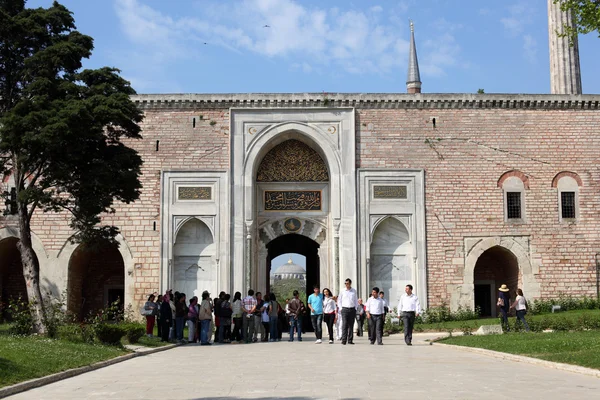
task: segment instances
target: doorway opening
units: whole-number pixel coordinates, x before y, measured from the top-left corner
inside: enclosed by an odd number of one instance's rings
[[[319,245],[316,241],[304,236],[296,234],[285,234],[273,240],[266,245],[268,252],[267,251],[266,286],[269,293],[275,289],[279,290],[281,286],[285,287],[281,282],[282,277],[292,278],[293,284],[303,287],[303,295],[299,296],[306,306],[306,300],[310,294],[312,294],[314,285],[320,285],[320,262],[318,253]],[[287,263],[289,267],[279,265],[273,261],[285,254],[291,254],[304,257],[305,266],[304,271],[304,282],[303,286],[301,277],[302,273],[302,269],[300,265],[296,264],[292,257],[292,263]],[[306,315],[302,322],[305,331],[312,331],[312,327],[310,319]],[[284,307],[286,297],[280,298],[279,293],[275,292],[277,296],[277,301]],[[290,269],[291,273],[283,273],[277,274],[282,267],[284,271]],[[271,272],[273,269],[273,283],[271,283]],[[302,259],[298,257],[299,263]],[[291,292],[289,296],[291,299]]]
[[[476,263],[474,273],[474,307],[479,308],[481,317],[493,317],[497,316],[496,302],[497,292],[500,285],[506,284],[511,291],[509,294],[513,299],[519,282],[519,270],[517,257],[511,252],[505,248],[500,246],[494,246],[481,254]]]
[[[10,318],[7,311],[9,305],[12,300],[16,300],[20,297],[23,301],[28,302],[28,297],[25,280],[23,274],[23,269],[20,252],[17,246],[19,239],[12,237],[0,241],[0,292],[1,294],[0,301],[3,306],[1,307],[2,313],[0,320],[4,320]]]
[[[125,279],[124,262],[116,244],[102,242],[93,246],[79,245],[75,250],[70,258],[68,272],[67,311],[77,320],[83,320],[90,314],[118,301],[118,305],[122,310],[124,306],[124,283]]]

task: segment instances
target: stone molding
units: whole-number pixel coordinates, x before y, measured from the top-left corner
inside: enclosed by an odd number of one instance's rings
[[[558,184],[558,181],[562,178],[566,176],[573,178],[577,183],[578,186],[583,186],[583,183],[581,179],[578,174],[568,171],[562,171],[555,176],[552,181],[551,187],[556,188],[557,188]]]
[[[366,109],[529,109],[552,110],[600,110],[600,95],[505,94],[424,94],[382,93],[328,93],[326,100],[323,93],[241,93],[237,94],[143,94],[131,96],[132,100],[143,110],[178,109],[251,108],[295,108],[320,107],[324,108],[351,107]]]

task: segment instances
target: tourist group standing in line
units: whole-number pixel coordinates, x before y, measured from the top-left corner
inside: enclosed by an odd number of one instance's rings
[[[198,342],[202,345],[210,345],[214,325],[214,342],[223,343],[252,343],[260,340],[264,342],[281,341],[283,331],[289,331],[289,341],[302,341],[302,320],[308,310],[316,338],[315,344],[322,344],[323,334],[322,326],[324,322],[327,327],[329,344],[334,344],[334,337],[344,345],[354,345],[354,323],[358,323],[357,336],[363,336],[363,325],[366,318],[368,325],[368,339],[371,344],[383,345],[383,328],[389,308],[383,292],[378,287],[374,287],[369,298],[365,304],[357,295],[350,279],[346,279],[344,287],[336,298],[328,288],[324,288],[322,294],[319,287],[315,286],[305,305],[299,297],[299,292],[295,290],[291,299],[286,299],[284,308],[278,302],[275,293],[264,294],[250,290],[243,299],[240,292],[236,292],[232,301],[229,293],[221,292],[218,298],[211,299],[208,291],[203,292],[200,300],[195,296],[187,301],[186,294],[169,290],[163,295],[150,295],[141,312],[146,318],[146,332],[149,337],[153,334],[155,323],[158,322],[158,336],[164,341],[176,340],[183,343],[184,324],[188,326],[188,342]],[[420,311],[420,303],[411,285],[407,285],[398,305],[398,317],[403,319],[406,345],[411,345],[414,322]]]

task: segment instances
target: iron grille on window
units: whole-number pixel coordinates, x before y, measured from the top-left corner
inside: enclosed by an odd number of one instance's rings
[[[575,192],[561,192],[561,210],[563,219],[572,219],[576,218],[575,205]]]
[[[507,200],[507,219],[521,219],[521,192],[506,192]]]

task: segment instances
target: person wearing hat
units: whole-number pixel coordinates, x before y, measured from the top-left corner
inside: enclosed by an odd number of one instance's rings
[[[509,289],[506,284],[502,284],[499,289],[498,296],[497,305],[500,309],[502,322],[501,322],[503,327],[507,332],[510,331],[508,320],[508,313],[510,308],[510,304]]]

